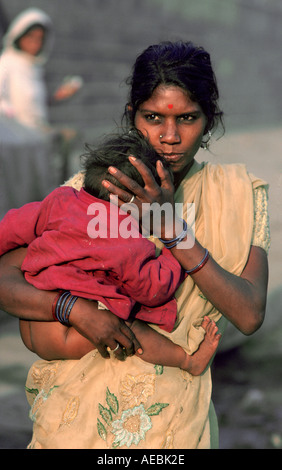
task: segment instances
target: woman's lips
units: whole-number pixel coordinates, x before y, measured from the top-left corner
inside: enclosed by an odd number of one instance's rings
[[[163,158],[164,157],[166,161],[171,162],[177,162],[182,159],[183,155],[184,154],[176,153],[171,154],[173,153],[169,154],[163,154]]]

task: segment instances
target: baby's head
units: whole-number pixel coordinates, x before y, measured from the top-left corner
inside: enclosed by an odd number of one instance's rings
[[[110,199],[110,194],[106,188],[102,185],[102,181],[105,179],[111,182],[120,188],[128,190],[112,175],[108,171],[108,166],[114,166],[135,181],[144,188],[144,182],[139,172],[130,162],[128,158],[130,154],[143,161],[151,171],[158,184],[161,184],[156,169],[156,161],[160,159],[167,168],[166,162],[156,152],[145,137],[138,131],[134,129],[124,134],[116,135],[107,137],[99,146],[95,147],[86,146],[87,152],[82,157],[84,160],[85,177],[84,182],[84,189],[89,193],[98,198],[109,201]]]

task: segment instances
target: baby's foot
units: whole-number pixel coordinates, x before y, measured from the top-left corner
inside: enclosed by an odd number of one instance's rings
[[[211,321],[209,317],[207,316],[205,316],[203,321],[202,322],[201,326],[206,330],[208,325]]]
[[[209,317],[205,316],[203,321],[201,325],[205,330],[206,332],[204,340],[205,346],[207,348],[211,351],[215,352],[218,346],[219,341],[221,337],[221,333],[218,333],[218,328],[215,322],[214,321],[209,319]]]
[[[190,356],[190,366],[182,367],[186,370],[195,376],[200,375],[205,371],[213,357],[215,353],[218,346],[219,340],[221,336],[218,332],[218,328],[214,322],[209,317],[205,316],[203,321],[201,325],[205,331],[205,335],[203,340],[200,344],[198,349],[195,353]]]

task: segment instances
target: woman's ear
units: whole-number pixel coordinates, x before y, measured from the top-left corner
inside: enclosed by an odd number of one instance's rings
[[[125,115],[124,113],[127,123],[128,126],[134,127],[134,118],[133,113],[134,115],[133,108],[133,107],[131,103],[127,103],[125,107]]]

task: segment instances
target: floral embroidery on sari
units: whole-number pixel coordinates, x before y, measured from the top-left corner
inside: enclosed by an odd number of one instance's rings
[[[46,389],[53,380],[57,373],[58,367],[59,367],[59,363],[58,362],[41,368],[34,366],[33,365],[32,372],[32,378],[34,382],[39,388]]]
[[[163,373],[164,367],[161,365],[154,365],[154,367],[156,375],[162,375]]]
[[[36,414],[40,408],[52,393],[54,389],[58,388],[57,386],[53,386],[47,393],[43,388],[39,393],[39,389],[30,389],[26,386],[25,388],[27,392],[35,395],[35,398],[30,410],[29,415],[30,419],[34,422],[36,421]]]
[[[34,385],[38,387],[34,388],[30,388],[25,385],[25,391],[35,397],[30,410],[29,415],[30,419],[34,422],[36,421],[36,415],[39,409],[46,401],[52,393],[58,386],[54,385],[51,387],[57,373],[59,363],[54,363],[54,364],[46,366],[42,368],[33,366],[31,375]]]
[[[122,409],[131,408],[139,405],[146,402],[148,398],[154,394],[155,390],[155,376],[152,374],[142,374],[135,376],[127,374],[125,378],[121,383]]]
[[[69,425],[73,422],[77,415],[80,404],[79,396],[78,398],[77,396],[69,399],[65,411],[63,412],[62,419],[60,425],[60,426],[65,425]]]
[[[155,394],[155,375],[151,374],[142,374],[135,376],[127,374],[125,378],[121,383],[120,393],[121,397],[120,404],[116,395],[110,392],[108,387],[106,391],[106,406],[99,404],[99,413],[101,419],[97,418],[97,427],[99,436],[105,441],[110,440],[113,448],[125,446],[138,445],[141,440],[145,441],[146,433],[153,427],[153,422],[152,417],[160,414],[163,409],[170,405],[167,403],[161,403],[157,402],[150,406],[146,407],[147,400]]]

